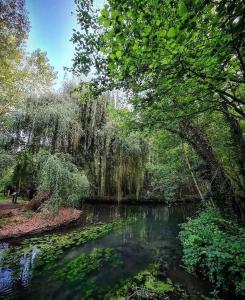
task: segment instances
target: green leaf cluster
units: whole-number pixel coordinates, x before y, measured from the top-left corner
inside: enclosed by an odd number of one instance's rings
[[[206,207],[198,216],[191,219],[185,224],[182,225],[182,229],[180,233],[180,237],[183,247],[183,261],[185,265],[190,272],[195,272],[209,279],[215,285],[218,290],[227,289],[225,290],[233,289],[237,295],[245,295],[245,231],[243,227],[240,227],[232,221],[223,217],[219,210],[212,207]]]
[[[159,278],[158,271],[159,273],[159,265],[151,265],[149,268],[136,274],[135,276],[127,280],[123,281],[115,286],[104,296],[104,299],[121,300],[125,300],[129,298],[138,299],[154,299],[174,297],[181,297],[178,299],[187,299],[187,294],[182,290],[180,286],[173,284],[169,278]]]
[[[51,196],[48,202],[46,203],[48,211],[55,211],[62,207],[75,207],[79,206],[81,199],[86,196],[89,192],[89,183],[87,177],[79,172],[76,166],[69,161],[65,155],[59,154],[46,154],[42,150],[39,154],[39,160],[41,160],[40,169],[38,176],[39,184],[39,190],[46,190],[50,191]]]

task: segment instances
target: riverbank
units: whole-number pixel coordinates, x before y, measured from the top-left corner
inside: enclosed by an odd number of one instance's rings
[[[56,215],[42,215],[44,214],[34,212],[28,209],[26,205],[11,205],[11,203],[5,202],[5,207],[1,207],[0,214],[0,240],[3,240],[32,235],[54,230],[77,222],[81,215],[81,211],[76,209],[68,208],[61,208]]]
[[[48,232],[66,227],[70,225],[75,225],[80,219],[82,211],[80,210],[69,208],[63,208],[59,210],[58,214],[54,215],[46,215],[32,211],[29,207],[28,202],[23,200],[18,200],[18,204],[12,204],[11,199],[2,199],[0,206],[0,240],[5,240],[22,237]],[[89,198],[85,199],[83,203],[91,204],[94,206],[102,204],[103,205],[117,204],[124,205],[168,205],[162,201],[156,201],[156,199],[148,200],[133,201],[132,199],[125,198],[118,202],[115,198],[111,197],[109,198],[99,198],[93,199]]]

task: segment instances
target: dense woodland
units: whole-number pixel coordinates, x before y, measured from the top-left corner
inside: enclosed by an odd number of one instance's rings
[[[243,227],[245,219],[245,109],[245,69],[244,52],[245,8],[243,0],[216,0],[212,1],[190,0],[123,0],[108,0],[102,9],[97,9],[92,0],[75,0],[77,20],[80,28],[75,30],[71,39],[76,49],[73,66],[69,71],[82,80],[64,83],[57,92],[52,88],[56,74],[48,59],[47,54],[38,49],[32,53],[27,53],[25,46],[30,26],[24,0],[0,0],[0,190],[4,193],[11,189],[30,201],[32,208],[41,212],[56,212],[62,207],[80,207],[81,201],[150,202],[159,202],[171,205],[180,205],[189,201],[200,201],[200,215],[183,225],[180,237],[184,251],[183,261],[190,272],[197,272],[214,283],[218,290],[228,288],[238,295],[245,295],[245,261],[244,244],[245,232]]]

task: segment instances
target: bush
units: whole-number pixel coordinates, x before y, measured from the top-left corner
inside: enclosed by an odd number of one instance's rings
[[[41,166],[39,174],[39,186],[38,191],[45,190],[50,192],[50,198],[45,204],[48,210],[56,211],[60,207],[77,207],[83,197],[87,195],[89,188],[89,183],[86,176],[81,174],[74,164],[71,163],[66,155],[59,154],[47,154],[41,157]]]
[[[245,229],[240,227],[229,220],[225,219],[217,209],[208,207],[200,213],[198,217],[191,219],[186,223],[182,225],[182,229],[180,233],[180,238],[183,245],[183,261],[185,265],[190,272],[195,272],[201,274],[212,282],[218,290],[225,289],[233,289],[237,295],[245,295]]]
[[[13,166],[15,162],[15,158],[14,155],[11,155],[9,154],[5,151],[1,149],[0,150],[0,176],[3,176],[6,171],[7,170],[12,166]]]
[[[14,185],[13,182],[13,168],[10,168],[5,171],[0,179],[0,192],[4,192],[2,191],[6,190],[7,186],[11,186]]]

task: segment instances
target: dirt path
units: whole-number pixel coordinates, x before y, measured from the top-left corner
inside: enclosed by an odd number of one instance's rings
[[[10,209],[14,209],[19,208],[23,206],[22,204],[17,204],[19,203],[14,204],[10,201],[6,201],[5,203],[1,203],[0,201],[0,210]]]

